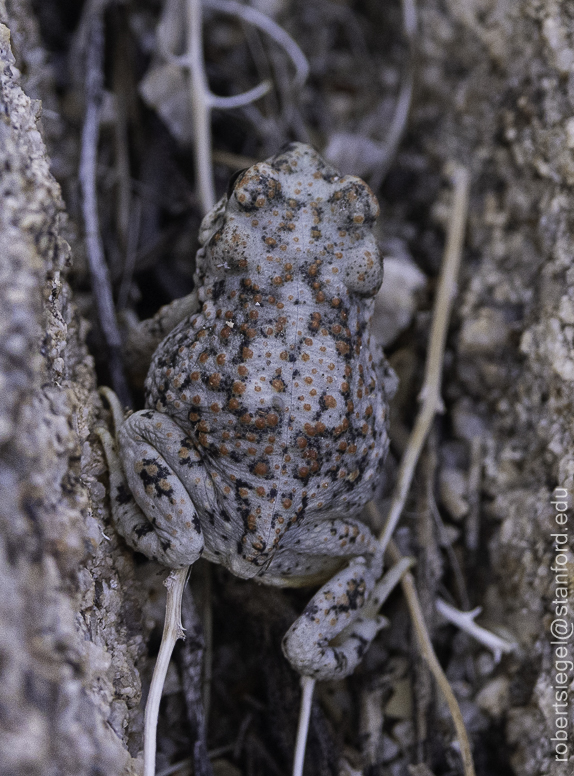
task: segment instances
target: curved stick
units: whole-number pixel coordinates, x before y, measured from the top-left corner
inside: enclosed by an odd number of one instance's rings
[[[175,644],[179,638],[186,638],[181,622],[181,602],[190,567],[171,571],[164,583],[167,590],[166,612],[162,637],[159,653],[155,665],[145,710],[144,729],[144,776],[155,776],[156,743],[157,725],[160,703],[166,676],[170,660]]]
[[[468,207],[469,187],[470,178],[468,170],[461,166],[457,166],[452,175],[454,185],[453,198],[453,211],[447,236],[447,242],[440,275],[431,329],[429,349],[426,362],[424,381],[420,396],[422,406],[418,415],[404,456],[400,468],[386,524],[379,538],[380,551],[384,553],[399,520],[407,497],[418,460],[436,413],[442,410],[441,388],[442,368],[447,332],[461,259]]]
[[[448,706],[455,729],[460,748],[460,752],[463,763],[464,776],[476,776],[473,761],[471,745],[459,705],[448,680],[439,662],[435,652],[425,623],[412,574],[408,571],[401,577],[401,584],[410,613],[420,651],[437,683]],[[398,563],[402,558],[401,554],[392,540],[388,548],[388,553],[394,563]]]
[[[312,698],[316,681],[314,678],[307,676],[301,676],[301,686],[302,690],[299,719],[292,776],[302,776],[307,739],[311,712]]]

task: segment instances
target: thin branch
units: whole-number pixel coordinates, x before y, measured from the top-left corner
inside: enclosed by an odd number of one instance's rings
[[[470,605],[464,577],[458,557],[448,538],[445,526],[434,496],[432,489],[429,489],[429,493],[428,500],[431,514],[435,523],[440,541],[448,557],[458,592],[459,601],[466,607]]]
[[[195,166],[202,212],[205,214],[211,210],[215,204],[216,200],[212,158],[213,154],[211,131],[211,111],[213,107],[228,108],[241,106],[261,97],[269,90],[270,84],[266,82],[245,93],[231,97],[218,97],[210,91],[205,71],[202,35],[202,7],[201,0],[187,0],[186,6],[187,14],[187,53],[180,57],[170,57],[171,60],[190,69],[190,97],[192,109]]]
[[[245,742],[246,736],[249,728],[253,720],[253,712],[248,712],[243,718],[239,727],[234,743],[231,747],[232,755],[232,760],[238,761],[241,756]]]
[[[407,603],[422,656],[426,661],[447,703],[455,728],[460,747],[465,776],[475,776],[475,773],[470,743],[459,705],[434,651],[431,640],[426,627],[412,574],[408,571],[402,576],[401,584]],[[403,557],[393,541],[390,540],[387,551],[393,563],[398,563]]]
[[[191,591],[188,586],[183,592],[182,601],[182,621],[186,634],[186,638],[176,654],[190,727],[190,737],[192,742],[193,758],[193,771],[196,776],[213,776],[207,748],[206,731],[206,719],[201,694],[201,680],[205,642],[202,624],[196,608]]]
[[[414,80],[414,67],[410,61],[401,80],[399,95],[395,105],[390,125],[386,131],[384,141],[379,144],[383,150],[382,157],[371,174],[369,181],[372,188],[376,190],[381,186],[396,155],[398,148],[407,125],[412,99]]]
[[[187,12],[187,52],[189,60],[192,115],[194,134],[194,150],[197,181],[202,210],[204,214],[210,211],[216,203],[212,161],[211,116],[210,92],[204,67],[202,33],[202,15],[201,0],[187,0],[186,6]]]
[[[257,163],[257,159],[222,150],[214,150],[213,157],[214,162],[228,167],[233,170],[242,170],[250,167]]]
[[[185,637],[181,622],[181,607],[182,597],[189,571],[189,567],[171,572],[164,583],[167,589],[167,597],[165,621],[159,653],[157,657],[145,710],[144,729],[144,776],[154,776],[155,772],[156,744],[157,724],[160,704],[166,676],[174,646],[178,639]]]
[[[370,179],[370,183],[374,190],[378,189],[382,183],[396,154],[407,124],[411,106],[415,79],[416,53],[415,45],[417,28],[417,12],[415,0],[402,0],[402,22],[403,32],[408,42],[408,56],[407,65],[401,80],[399,95],[395,105],[392,119],[384,140],[385,149],[383,157],[376,167]]]
[[[442,368],[446,338],[462,253],[463,240],[468,208],[469,184],[469,172],[460,165],[453,170],[453,209],[447,236],[447,240],[436,297],[423,385],[420,396],[423,403],[418,415],[404,456],[402,460],[386,524],[379,538],[380,549],[384,552],[400,518],[410,487],[415,469],[424,443],[437,411],[442,410],[441,389]]]
[[[485,628],[475,623],[474,620],[482,611],[482,607],[477,607],[469,612],[462,612],[438,597],[436,603],[436,608],[443,617],[456,626],[473,637],[493,652],[494,657],[496,664],[500,661],[502,654],[514,651],[517,647],[517,643],[510,641],[498,636]]]
[[[114,144],[117,196],[116,211],[117,226],[123,249],[126,250],[130,220],[131,202],[132,195],[129,156],[128,129],[128,121],[129,89],[133,85],[126,83],[126,68],[127,53],[120,32],[119,25],[116,25],[113,71],[113,92],[115,99]]]
[[[205,6],[223,13],[236,16],[258,28],[264,32],[283,48],[290,58],[296,70],[294,85],[300,87],[304,84],[308,77],[310,69],[306,56],[298,45],[287,32],[270,18],[255,8],[245,5],[234,0],[204,0]]]
[[[391,568],[376,585],[372,597],[373,604],[376,608],[376,612],[380,609],[388,597],[407,571],[415,565],[415,558],[407,557],[403,557],[399,562],[391,567]]]
[[[79,176],[82,192],[82,208],[85,227],[86,249],[90,270],[92,286],[101,327],[109,356],[109,368],[113,387],[123,406],[131,406],[131,399],[124,373],[121,355],[122,341],[116,318],[111,285],[100,233],[97,200],[96,170],[103,83],[104,30],[103,19],[103,6],[98,8],[90,6],[89,11],[85,73],[86,108],[81,143]]]
[[[301,676],[301,686],[302,692],[298,728],[292,776],[302,776],[309,725],[313,694],[316,681],[315,679],[307,676]]]
[[[417,13],[415,0],[402,0],[401,7],[402,5],[402,13],[403,29],[408,39],[412,42],[417,32]]]
[[[216,201],[212,159],[213,155],[211,132],[211,112],[213,108],[226,109],[241,107],[261,98],[272,88],[268,80],[241,94],[229,96],[217,96],[210,91],[205,70],[202,36],[202,0],[186,0],[186,32],[187,38],[186,53],[177,56],[162,45],[161,54],[169,61],[190,70],[190,99],[192,112],[194,155],[200,202],[204,214],[211,210]],[[285,50],[293,63],[296,71],[294,85],[301,88],[309,73],[309,65],[303,52],[291,37],[278,25],[263,13],[233,0],[203,0],[205,6],[217,11],[235,16],[263,31]]]
[[[212,569],[210,564],[204,564],[202,580],[202,621],[204,636],[204,657],[203,664],[202,697],[204,718],[207,726],[209,718],[211,703],[211,691],[213,656],[213,611],[212,588]]]
[[[482,459],[483,442],[482,437],[479,435],[472,438],[471,445],[470,464],[468,478],[468,495],[469,513],[466,520],[466,539],[465,543],[468,550],[472,553],[473,559],[478,549],[479,544],[480,506],[480,495],[482,471],[483,464]]]
[[[463,166],[453,168],[453,208],[435,303],[423,387],[421,391],[422,406],[419,412],[402,461],[386,524],[379,538],[380,552],[388,551],[393,563],[401,562],[402,556],[391,538],[402,512],[420,454],[437,411],[442,408],[441,387],[442,368],[447,331],[461,258],[468,206],[469,186],[469,173]],[[452,716],[461,749],[465,776],[475,776],[469,740],[457,701],[437,659],[424,620],[412,574],[408,571],[401,577],[401,583],[411,615],[420,649],[444,696]]]
[[[268,93],[272,85],[268,79],[258,85],[247,91],[237,95],[227,96],[210,95],[210,103],[213,108],[226,109],[241,107],[258,99]]]
[[[137,253],[141,222],[142,202],[139,197],[134,197],[130,213],[129,222],[125,247],[125,257],[120,288],[118,295],[118,301],[117,308],[121,311],[125,310],[129,301],[131,287],[136,265]]]

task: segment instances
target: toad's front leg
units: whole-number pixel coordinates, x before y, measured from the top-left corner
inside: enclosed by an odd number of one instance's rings
[[[112,410],[116,432],[116,443],[105,429],[99,430],[109,467],[112,515],[118,531],[134,549],[167,567],[182,568],[193,564],[203,552],[204,540],[198,515],[191,496],[203,503],[213,501],[213,484],[192,442],[175,422],[165,415],[151,410],[140,411],[125,419],[117,398],[108,388],[103,390]]]

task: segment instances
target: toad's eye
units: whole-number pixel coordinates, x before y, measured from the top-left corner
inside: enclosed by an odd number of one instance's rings
[[[235,185],[238,180],[249,168],[244,168],[239,170],[232,174],[229,180],[227,188],[227,196],[229,200],[234,190]]]
[[[360,179],[348,175],[342,181],[342,185],[337,188],[333,195],[328,199],[333,213],[343,214],[343,219],[341,223],[341,228],[348,228],[365,224],[371,226],[379,215],[379,207],[376,197],[368,186]]]
[[[271,174],[266,166],[261,165],[251,168],[242,174],[233,191],[233,198],[242,210],[250,212],[264,208],[281,197],[281,185],[275,175]]]

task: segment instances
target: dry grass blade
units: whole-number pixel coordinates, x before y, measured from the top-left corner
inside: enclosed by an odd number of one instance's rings
[[[434,651],[423,616],[412,574],[408,572],[402,576],[401,584],[407,603],[415,631],[420,650],[445,698],[454,724],[463,763],[464,776],[475,776],[475,772],[470,743],[459,705]],[[403,558],[395,544],[391,541],[388,547],[388,554],[394,563],[398,563]]]
[[[292,776],[302,776],[309,725],[313,694],[316,680],[308,676],[301,676],[301,686],[302,692],[301,697],[300,712],[297,735]]]
[[[517,643],[500,637],[483,627],[475,623],[474,620],[481,612],[482,608],[478,607],[470,611],[464,612],[457,609],[441,599],[439,597],[436,601],[436,608],[443,617],[456,626],[470,635],[492,651],[496,664],[500,661],[502,654],[514,651],[518,647]]]
[[[211,112],[213,108],[228,109],[247,105],[264,96],[271,88],[271,81],[265,81],[244,93],[225,97],[215,95],[210,91],[205,71],[202,36],[202,0],[186,0],[186,53],[180,57],[164,50],[163,55],[170,61],[190,69],[190,101],[192,108],[194,154],[199,195],[203,214],[207,213],[215,204],[216,199],[213,175],[213,153],[211,133]],[[305,56],[299,47],[286,31],[260,11],[232,0],[203,0],[206,6],[225,14],[236,16],[242,20],[259,28],[285,50],[295,66],[294,86],[300,88],[308,77],[309,65]]]
[[[190,77],[190,85],[194,139],[195,173],[203,215],[212,209],[216,201],[212,159],[211,114],[210,93],[204,66],[202,34],[202,15],[201,0],[187,0],[186,6],[187,18],[187,54],[189,59]]]
[[[175,644],[179,638],[185,637],[181,622],[181,609],[182,597],[189,571],[189,567],[172,571],[165,581],[167,592],[166,612],[161,644],[155,666],[145,711],[144,732],[144,776],[154,776],[155,772],[156,744],[157,726],[159,708],[168,667]]]
[[[121,355],[121,337],[117,323],[111,286],[100,233],[97,202],[97,154],[103,86],[104,28],[103,17],[103,8],[94,8],[90,5],[86,11],[89,15],[88,22],[87,48],[85,62],[85,80],[86,108],[82,134],[79,177],[82,190],[82,206],[85,228],[86,247],[94,295],[100,323],[109,355],[109,368],[113,387],[123,406],[131,406],[131,399],[124,373]]]
[[[469,173],[464,167],[456,166],[452,173],[454,188],[453,197],[454,203],[435,304],[423,385],[421,393],[422,405],[402,461],[386,525],[379,538],[381,552],[387,550],[393,562],[397,563],[403,558],[391,539],[402,512],[420,454],[437,411],[442,408],[441,393],[442,368],[447,332],[461,259],[464,233],[468,208],[469,184]],[[436,657],[423,617],[412,574],[408,572],[402,576],[401,583],[408,604],[421,652],[443,693],[452,716],[461,750],[465,776],[475,776],[469,740],[458,704],[446,677]]]
[[[193,758],[193,771],[196,776],[213,776],[207,748],[206,719],[201,693],[202,685],[202,674],[205,642],[201,620],[197,610],[189,586],[183,591],[182,602],[182,622],[186,635],[185,639],[176,654],[176,661],[178,666],[187,712],[190,740],[192,744]]]
[[[223,13],[234,15],[258,28],[264,32],[283,48],[290,58],[296,70],[294,86],[301,87],[307,79],[310,70],[308,62],[302,50],[289,34],[269,17],[257,9],[233,0],[204,0],[205,6]]]
[[[401,84],[391,123],[385,135],[385,151],[384,156],[373,171],[370,181],[371,185],[375,191],[380,187],[396,155],[400,143],[407,126],[412,100],[415,78],[416,51],[415,47],[417,27],[417,12],[415,0],[402,0],[402,28],[407,40],[409,49],[407,65],[401,79]]]
[[[419,457],[436,412],[442,410],[441,390],[442,368],[447,332],[461,259],[462,249],[468,206],[469,184],[469,174],[465,168],[459,166],[454,169],[452,176],[454,185],[453,198],[454,203],[435,304],[423,385],[420,395],[422,406],[415,423],[408,446],[400,466],[399,474],[386,524],[379,538],[381,552],[385,551],[403,510]]]

